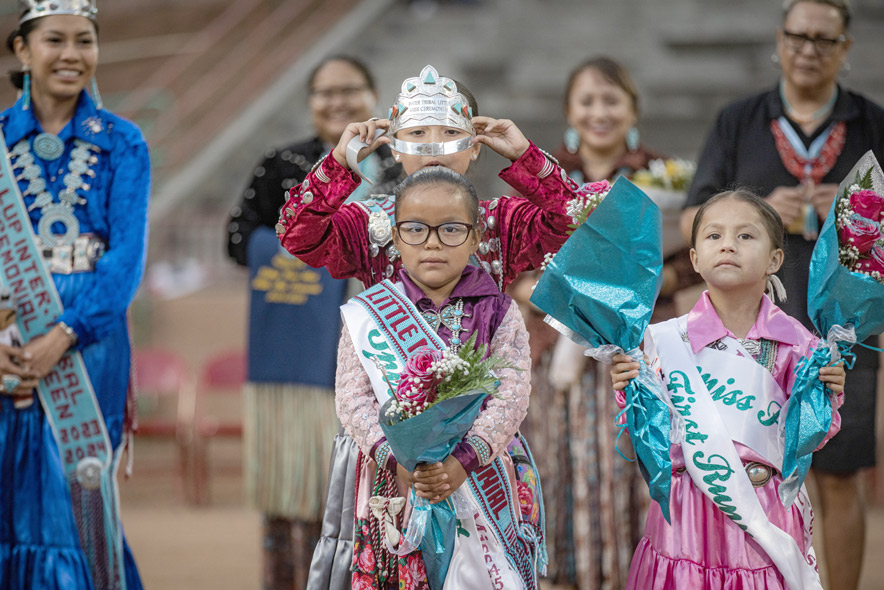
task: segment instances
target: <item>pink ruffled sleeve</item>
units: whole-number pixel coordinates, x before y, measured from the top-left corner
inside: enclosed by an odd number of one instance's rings
[[[361,363],[348,333],[344,329],[339,344],[335,391],[335,403],[338,416],[347,434],[353,438],[363,453],[371,456],[375,446],[385,437],[378,421],[379,406],[368,376]]]
[[[518,430],[526,415],[529,402],[531,369],[529,341],[528,333],[517,304],[513,301],[495,334],[489,347],[491,353],[506,359],[518,369],[503,369],[498,372],[500,383],[498,390],[498,397],[492,397],[477,418],[466,438],[477,435],[490,447],[492,459],[504,452]]]

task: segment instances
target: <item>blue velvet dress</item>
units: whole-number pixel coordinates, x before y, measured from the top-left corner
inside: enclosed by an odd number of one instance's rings
[[[80,96],[74,117],[57,136],[64,142],[64,154],[50,163],[33,154],[55,202],[65,186],[64,181],[75,139],[98,147],[97,160],[91,168],[95,176],[76,192],[86,201],[74,207],[81,234],[95,234],[104,240],[108,248],[91,271],[52,275],[65,310],[60,319],[74,330],[105,421],[112,446],[117,449],[121,444],[130,368],[130,346],[126,313],[142,277],[146,253],[148,196],[150,188],[150,165],[147,145],[137,126],[105,110],[98,110],[85,90]],[[15,409],[9,397],[0,397],[0,587],[27,590],[88,590],[93,588],[87,561],[81,547],[57,445],[39,402],[25,409]],[[32,140],[42,130],[31,109],[24,110],[22,100],[0,114],[0,124],[9,149],[24,139]],[[141,582],[129,548],[124,541],[126,590],[141,590]],[[35,231],[41,216],[40,206],[29,212]],[[36,196],[24,195],[25,207],[30,207]],[[29,185],[29,180],[18,181],[23,195]]]

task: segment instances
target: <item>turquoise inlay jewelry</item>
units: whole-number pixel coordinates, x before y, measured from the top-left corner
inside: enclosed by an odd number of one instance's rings
[[[34,153],[43,161],[55,161],[64,153],[64,144],[55,136],[43,133],[34,139],[33,146],[25,139],[16,144],[10,153],[11,166],[14,171],[20,171],[17,176],[18,181],[27,180],[29,184],[22,194],[35,196],[33,203],[29,206],[28,210],[40,209],[41,215],[38,225],[37,232],[42,244],[49,248],[72,245],[80,234],[80,224],[74,213],[74,206],[86,204],[86,199],[78,194],[79,190],[88,191],[91,187],[83,177],[95,178],[96,174],[91,168],[99,161],[94,152],[99,152],[101,148],[75,139],[68,164],[68,172],[63,179],[65,187],[59,194],[57,203],[48,191],[43,172],[34,159]],[[61,154],[55,155],[57,150],[52,138],[61,142]],[[60,232],[53,230],[60,225],[64,231]]]
[[[463,312],[463,300],[458,298],[455,302],[445,305],[437,312],[433,310],[422,311],[423,317],[436,332],[442,324],[451,331],[452,335],[449,341],[449,346],[455,353],[463,343],[460,338],[460,334],[466,330],[462,325],[463,318],[472,316]]]
[[[38,157],[46,161],[53,161],[61,157],[64,151],[64,142],[56,135],[44,132],[35,137],[33,143],[33,151]]]

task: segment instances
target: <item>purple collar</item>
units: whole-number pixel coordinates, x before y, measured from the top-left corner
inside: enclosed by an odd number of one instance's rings
[[[727,336],[736,337],[722,323],[709,298],[708,291],[705,291],[700,299],[687,316],[687,331],[693,352],[697,353],[713,342]],[[794,346],[800,344],[801,340],[794,324],[794,320],[773,303],[766,295],[762,295],[761,306],[755,323],[748,333],[746,338],[755,340],[764,339],[780,342]]]
[[[501,294],[493,278],[485,271],[469,264],[464,270],[459,281],[455,286],[450,296],[443,302],[442,307],[452,299],[466,297],[480,297]],[[436,309],[435,305],[411,279],[405,269],[401,269],[398,274],[399,279],[404,287],[407,297],[415,303],[424,303],[422,307]]]

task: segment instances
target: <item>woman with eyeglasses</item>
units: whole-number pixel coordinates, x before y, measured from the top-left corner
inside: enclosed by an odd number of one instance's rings
[[[880,162],[884,156],[884,110],[864,96],[841,87],[837,74],[845,68],[852,43],[848,30],[851,14],[847,0],[786,0],[773,59],[783,71],[777,87],[727,106],[719,115],[702,152],[681,223],[682,233],[688,237],[697,207],[714,194],[734,184],[754,187],[780,215],[787,229],[785,247],[791,261],[778,272],[789,298],[778,305],[813,331],[806,307],[809,263],[818,230],[829,211],[839,183],[864,153],[871,149]],[[856,346],[857,362],[849,377],[845,405],[841,408],[842,430],[826,447],[814,455],[813,468],[820,498],[813,502],[822,516],[829,588],[856,588],[862,561],[865,529],[864,509],[858,487],[858,469],[875,465],[874,425],[878,354]]]

